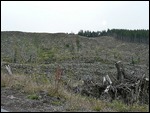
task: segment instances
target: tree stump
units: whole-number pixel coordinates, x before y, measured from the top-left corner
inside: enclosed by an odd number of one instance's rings
[[[117,67],[117,80],[121,82],[123,82],[125,77],[125,71],[122,63],[120,62],[122,61],[119,61],[115,63],[116,69]]]

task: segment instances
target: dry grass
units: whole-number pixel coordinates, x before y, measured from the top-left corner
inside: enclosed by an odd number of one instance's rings
[[[33,93],[38,91],[41,90],[41,87],[33,80],[34,79],[24,75],[15,75],[11,76],[6,74],[0,74],[2,75],[1,78],[1,86],[6,87],[14,88],[20,90],[21,90],[28,93]]]
[[[120,101],[114,100],[112,103],[108,103],[108,106],[113,109],[114,109],[119,112],[140,112],[138,111],[143,112],[148,112],[149,110],[149,106],[147,105],[139,105],[135,103],[136,104],[131,105],[127,105]]]
[[[1,72],[1,87],[9,87],[19,89],[23,88],[25,86],[25,82],[30,81],[30,80],[25,77],[27,76],[23,76],[15,75],[11,76],[7,74],[2,74]]]
[[[69,101],[68,107],[67,110],[70,111],[100,111],[106,107],[106,105],[103,101],[96,99],[92,97],[88,97],[82,96],[78,94],[70,94],[69,97],[68,101]]]
[[[67,103],[66,111],[102,111],[107,112],[107,111],[111,112],[118,111],[116,112],[133,111],[140,111],[142,112],[149,111],[149,109],[148,105],[139,105],[135,104],[131,106],[128,106],[118,101],[113,101],[112,103],[108,103],[95,98],[82,96],[81,95],[72,93],[63,88],[63,84],[59,83],[59,89],[58,91],[55,85],[55,79],[54,82],[46,82],[42,84],[40,84],[36,81],[36,77],[31,77],[24,75],[17,75],[9,76],[11,75],[1,73],[1,87],[8,87],[20,90],[24,91],[23,92],[31,94],[32,95],[28,98],[35,99],[37,99],[35,95],[38,92],[42,90],[43,91],[47,91],[49,96],[53,97],[57,97],[65,99],[66,103]],[[55,102],[52,104],[60,104],[60,102]]]
[[[17,75],[9,76],[11,75],[1,73],[1,87],[8,87],[16,89],[21,90],[26,93],[31,93],[33,94],[40,91],[47,91],[50,97],[51,96],[57,96],[67,98],[67,91],[62,87],[61,83],[59,83],[59,87],[58,86],[56,88],[55,84],[56,86],[55,82],[47,82],[39,84],[37,80],[36,80],[38,76],[35,75],[31,77],[32,76],[22,75]],[[46,81],[48,81],[47,79]],[[57,89],[59,88],[59,90]]]

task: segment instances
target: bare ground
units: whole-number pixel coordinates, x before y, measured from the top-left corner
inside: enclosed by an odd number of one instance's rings
[[[3,108],[9,111],[14,112],[40,112],[45,111],[43,112],[56,111],[64,111],[65,109],[65,104],[63,105],[58,106],[50,104],[52,101],[56,101],[58,99],[59,101],[59,98],[51,98],[47,96],[48,97],[42,97],[42,99],[36,100],[32,100],[27,98],[27,94],[20,92],[20,91],[8,88],[1,88],[1,108]]]

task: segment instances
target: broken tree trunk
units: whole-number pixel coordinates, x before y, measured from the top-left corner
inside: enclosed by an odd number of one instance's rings
[[[123,66],[121,62],[122,61],[118,61],[118,63],[117,61],[115,65],[117,69],[117,80],[121,82],[123,82],[125,75],[125,71]]]

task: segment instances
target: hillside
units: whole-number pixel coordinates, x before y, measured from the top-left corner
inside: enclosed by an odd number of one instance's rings
[[[108,74],[113,82],[117,74],[117,70],[114,64],[118,61],[121,61],[125,67],[125,71],[129,74],[133,73],[133,76],[138,76],[145,75],[149,78],[149,44],[130,43],[115,39],[117,38],[107,36],[95,37],[86,37],[72,34],[60,33],[32,33],[13,31],[14,32],[1,32],[1,73],[3,76],[1,87],[7,86],[8,81],[12,79],[13,81],[18,80],[21,82],[16,82],[16,85],[11,82],[8,86],[14,87],[24,92],[24,90],[30,90],[23,85],[21,85],[22,81],[22,77],[20,78],[16,75],[23,75],[26,77],[23,79],[32,78],[33,76],[33,81],[37,83],[37,86],[43,84],[45,88],[49,87],[44,84],[50,83],[53,87],[57,70],[59,65],[62,71],[61,80],[61,84],[65,90],[69,90],[69,92],[80,94],[82,89],[86,88],[88,87],[83,87],[83,81],[88,81],[86,80],[94,81],[94,84],[102,84],[102,80],[104,76]],[[13,72],[14,78],[7,78],[7,71],[4,66],[7,65],[9,64]],[[97,97],[97,92],[91,96]],[[101,111],[108,111],[110,110],[105,110],[101,108],[100,112]],[[7,92],[7,88],[4,88],[4,92]],[[113,111],[119,111],[114,108]],[[85,111],[91,111],[86,109]],[[62,109],[66,112],[67,110]],[[38,110],[32,110],[35,111],[40,111]],[[56,98],[53,99],[57,100]]]
[[[1,58],[2,62],[11,63],[14,73],[20,71],[28,74],[33,73],[44,74],[48,76],[52,75],[52,74],[59,63],[63,69],[65,74],[71,73],[76,76],[75,78],[81,79],[81,77],[94,75],[95,76],[103,76],[109,73],[109,74],[114,75],[116,71],[114,64],[117,61],[122,61],[126,66],[126,70],[129,72],[134,71],[138,73],[138,75],[143,74],[149,75],[149,45],[143,44],[133,43],[129,43],[118,40],[112,37],[106,37],[106,36],[94,38],[89,38],[81,36],[62,33],[51,34],[49,33],[36,33],[14,32],[1,32]],[[39,69],[35,71],[33,67],[37,67]],[[20,64],[24,64],[24,66],[18,67]],[[14,67],[17,66],[17,69]]]
[[[46,33],[35,33],[15,32],[1,32],[1,57],[2,61],[6,62],[19,63],[43,63],[47,64],[55,62],[61,62],[72,61],[76,60],[80,62],[89,62],[93,63],[94,62],[113,63],[116,61],[121,60],[124,62],[131,63],[133,59],[136,63],[140,65],[140,64],[149,65],[148,60],[149,62],[149,45],[132,43],[122,42],[124,41],[119,41],[112,37],[106,37],[106,36],[91,38],[84,37],[76,35],[71,35],[63,33],[50,34]]]

